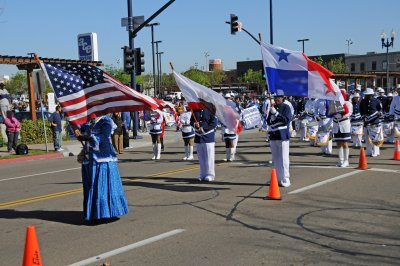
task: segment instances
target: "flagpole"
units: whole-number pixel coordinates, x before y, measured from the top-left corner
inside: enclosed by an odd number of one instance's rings
[[[48,146],[47,133],[45,121],[44,117],[43,104],[41,92],[41,91],[39,88],[39,94],[40,102],[42,117],[43,128],[44,130],[45,144],[46,152],[49,152]],[[34,54],[34,59],[38,64],[41,69],[46,73],[46,78],[47,76],[47,74],[42,68],[41,62],[37,54],[35,52]],[[40,87],[40,83],[38,79],[38,86]],[[36,110],[33,110],[31,111],[36,112]]]

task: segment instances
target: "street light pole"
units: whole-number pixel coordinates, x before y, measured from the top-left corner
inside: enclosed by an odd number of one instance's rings
[[[301,42],[302,42],[302,50],[303,54],[305,50],[304,46],[305,48],[304,43],[307,41],[309,41],[309,39],[300,39],[296,41]]]
[[[159,63],[158,50],[158,44],[162,42],[163,41],[156,41],[154,42],[156,45],[156,58],[157,62],[156,60],[157,70],[157,84],[156,88],[158,85],[158,94],[155,96],[156,98],[159,93],[160,95],[160,91],[159,76],[160,71],[159,67]]]
[[[208,53],[210,52],[205,52],[205,57],[206,61],[205,68],[206,73],[208,70],[208,58],[210,54]]]
[[[159,68],[160,72],[159,81],[159,91],[161,91],[162,79],[162,64],[161,57],[163,53],[164,55],[164,52],[158,52],[157,55],[158,53],[159,61]]]
[[[154,23],[146,25],[147,27],[151,27],[152,43],[152,58],[153,76],[153,82],[154,94],[154,98],[156,95],[156,81],[155,64],[155,56],[154,39],[154,26],[157,26],[161,24],[159,23]]]
[[[349,48],[351,44],[353,44],[352,40],[351,39],[347,39],[346,42],[347,42],[348,52],[347,54],[349,55],[350,53],[349,52]]]
[[[274,45],[273,44],[273,17],[272,4],[272,0],[268,1],[270,2],[270,44]]]
[[[386,33],[384,32],[381,33],[380,38],[381,36],[382,48],[384,48],[385,47],[387,51],[386,52],[386,77],[387,81],[386,85],[386,92],[389,92],[390,87],[389,72],[389,57],[388,53],[389,51],[389,47],[393,47],[395,33],[392,29],[391,35],[390,42],[388,37],[387,39],[386,37]],[[386,43],[385,44],[385,39],[386,39]]]

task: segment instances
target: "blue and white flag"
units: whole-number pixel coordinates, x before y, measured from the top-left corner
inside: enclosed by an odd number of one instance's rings
[[[309,59],[304,53],[297,51],[293,51],[283,48],[262,42],[261,45],[263,64],[267,78],[267,82],[269,90],[272,93],[282,94],[286,96],[299,96],[339,101],[344,104],[344,100],[339,88],[330,77],[334,74],[317,63]]]

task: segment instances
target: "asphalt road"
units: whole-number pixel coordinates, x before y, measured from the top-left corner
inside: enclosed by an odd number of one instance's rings
[[[82,217],[82,200],[80,166],[73,157],[0,164],[0,265],[20,265],[22,261],[26,229],[27,225],[35,225],[44,265],[100,265],[107,261],[114,265],[388,265],[400,265],[400,162],[392,160],[394,145],[385,145],[379,158],[368,158],[369,170],[363,171],[357,169],[359,150],[351,150],[351,168],[335,168],[336,156],[326,157],[318,155],[319,149],[293,139],[291,143],[291,188],[281,188],[282,201],[264,201],[268,188],[265,184],[271,174],[271,152],[261,134],[255,130],[247,131],[240,136],[237,160],[231,163],[223,162],[225,152],[222,142],[218,139],[216,151],[216,181],[211,183],[200,183],[195,179],[199,172],[198,161],[183,161],[183,148],[181,142],[168,143],[160,161],[151,161],[151,150],[149,146],[126,151],[120,158],[119,165],[130,210],[129,214],[111,223],[95,225],[84,225]]]

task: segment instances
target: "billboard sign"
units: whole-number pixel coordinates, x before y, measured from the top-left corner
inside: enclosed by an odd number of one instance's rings
[[[98,61],[98,49],[97,38],[97,34],[92,32],[93,33],[89,33],[79,34],[77,39],[78,41],[78,46],[79,60],[96,61]]]

